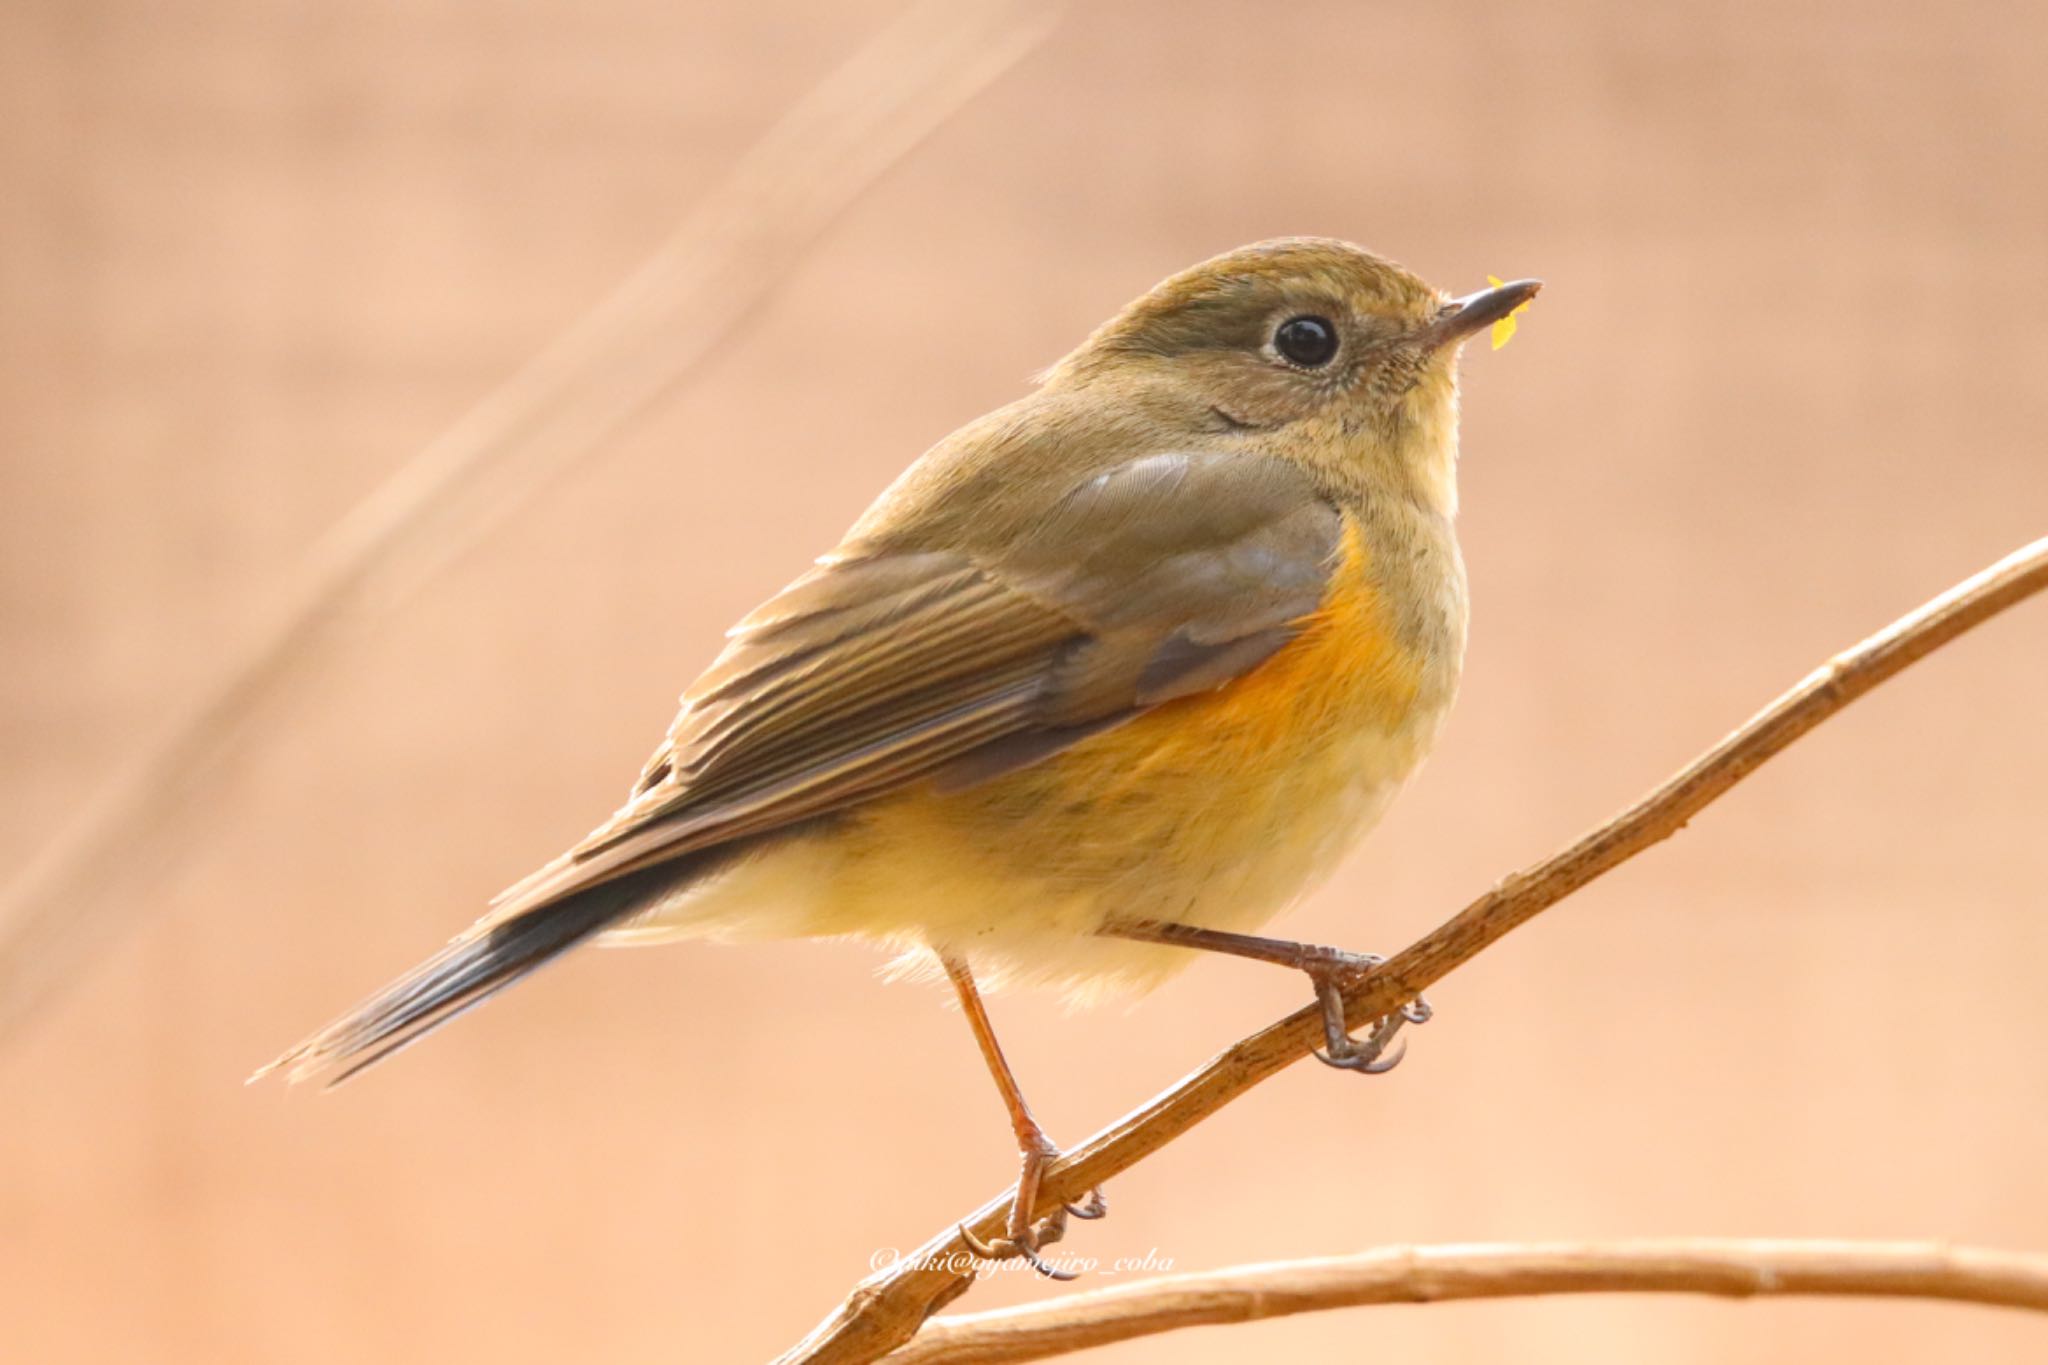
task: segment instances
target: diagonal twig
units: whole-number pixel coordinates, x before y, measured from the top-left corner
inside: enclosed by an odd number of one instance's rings
[[[1555,856],[1506,878],[1445,923],[1345,990],[1346,1017],[1354,1027],[1384,1017],[1517,927],[1595,878],[1678,831],[1696,814],[1807,731],[1920,658],[2048,585],[2048,538],[2033,542],[1933,599],[1819,668],[1694,762],[1632,806]],[[1253,1034],[1062,1157],[1043,1175],[1034,1216],[1077,1198],[1134,1164],[1306,1054],[1323,1039],[1319,1011],[1309,1006]],[[967,1290],[973,1280],[971,1258],[960,1232],[949,1228],[904,1259],[869,1276],[781,1362],[870,1362],[909,1341],[928,1317]],[[1009,1197],[1006,1192],[967,1217],[965,1228],[987,1241],[1001,1232]]]
[[[2048,1311],[2048,1256],[1917,1243],[1701,1238],[1547,1244],[1387,1247],[1352,1255],[1171,1275],[1002,1310],[934,1318],[907,1346],[885,1358],[888,1365],[1000,1365],[1046,1358],[1192,1326],[1236,1323],[1351,1306],[1612,1292],[1699,1294],[1733,1298],[1794,1295],[1912,1298]]]
[[[120,913],[147,907],[150,875],[171,861],[232,756],[274,726],[293,689],[341,641],[491,529],[538,488],[589,452],[672,387],[739,325],[848,206],[938,127],[1038,44],[1057,18],[1057,6],[1040,0],[920,0],[868,41],[789,110],[628,280],[344,517],[306,556],[265,624],[0,892],[0,1038],[22,1023],[116,927]]]

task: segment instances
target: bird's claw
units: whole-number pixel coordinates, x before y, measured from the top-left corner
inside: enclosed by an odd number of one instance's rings
[[[1066,1212],[1073,1217],[1087,1221],[1099,1220],[1108,1214],[1106,1198],[1101,1189],[1098,1187],[1091,1190],[1085,1200],[1078,1204],[1070,1202],[1064,1205]]]
[[[1406,1040],[1400,1040],[1390,1053],[1386,1049],[1381,1027],[1377,1027],[1362,1043],[1346,1037],[1349,1048],[1314,1051],[1313,1055],[1321,1062],[1334,1068],[1351,1070],[1370,1075],[1383,1074],[1395,1068],[1406,1055]]]
[[[1396,1039],[1404,1025],[1427,1023],[1434,1012],[1425,998],[1419,996],[1401,1006],[1395,1013],[1379,1018],[1362,1041],[1349,1036],[1341,992],[1343,985],[1353,983],[1385,960],[1377,955],[1345,953],[1310,972],[1323,1013],[1326,1047],[1313,1053],[1325,1065],[1369,1075],[1383,1074],[1397,1066],[1406,1054],[1406,1039]]]
[[[962,1241],[975,1256],[983,1260],[998,1261],[1021,1258],[1037,1273],[1049,1279],[1064,1282],[1077,1279],[1080,1271],[1055,1268],[1038,1254],[1045,1247],[1060,1240],[1065,1235],[1067,1219],[1073,1208],[1063,1204],[1035,1225],[1011,1229],[1007,1235],[990,1240],[981,1239],[963,1222],[957,1229]],[[1101,1217],[1107,1206],[1100,1206],[1099,1210],[1081,1215],[1085,1217]],[[1099,1206],[1099,1199],[1091,1198],[1091,1203]]]
[[[1002,1237],[986,1241],[964,1224],[957,1228],[964,1244],[978,1258],[994,1261],[1022,1258],[1034,1271],[1052,1280],[1067,1281],[1077,1278],[1079,1272],[1054,1268],[1039,1254],[1044,1247],[1063,1239],[1070,1218],[1094,1221],[1106,1216],[1109,1208],[1100,1187],[1092,1189],[1081,1202],[1061,1202],[1035,1223],[1028,1221],[1030,1210],[1036,1204],[1040,1178],[1045,1166],[1059,1155],[1057,1149],[1040,1134],[1032,1135],[1023,1150],[1023,1166]]]

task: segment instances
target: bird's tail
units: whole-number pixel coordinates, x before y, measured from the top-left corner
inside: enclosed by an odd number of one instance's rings
[[[451,942],[447,947],[255,1073],[251,1081],[282,1070],[292,1082],[323,1075],[331,1087],[412,1044],[606,928],[644,908],[672,888],[700,876],[702,853],[623,876],[507,918],[485,920]]]

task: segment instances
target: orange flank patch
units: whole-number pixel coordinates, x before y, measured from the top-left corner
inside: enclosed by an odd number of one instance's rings
[[[1398,731],[1419,687],[1420,665],[1392,639],[1384,619],[1357,521],[1347,514],[1339,559],[1323,604],[1303,621],[1299,636],[1247,675],[1216,690],[1174,701],[1081,745],[1060,760],[1078,760],[1116,775],[1105,786],[1135,787],[1164,772],[1207,772],[1221,780],[1256,779],[1276,767],[1287,767],[1335,734],[1363,727]]]
[[[1298,728],[1316,731],[1322,723],[1365,707],[1392,726],[1412,701],[1419,685],[1418,664],[1387,634],[1357,522],[1347,514],[1341,556],[1323,605],[1303,622],[1301,635],[1245,677],[1208,695],[1189,698],[1169,709],[1195,712],[1188,718],[1227,730],[1245,730],[1270,743],[1285,743]]]

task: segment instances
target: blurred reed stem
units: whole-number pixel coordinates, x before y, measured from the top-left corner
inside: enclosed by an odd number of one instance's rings
[[[0,1042],[81,971],[124,921],[153,907],[159,881],[197,837],[232,759],[278,731],[301,684],[341,647],[673,388],[752,315],[847,208],[932,133],[1041,42],[1057,21],[1058,6],[1038,0],[920,0],[870,39],[782,116],[646,262],[612,293],[348,513],[299,563],[262,624],[173,716],[0,891]]]

